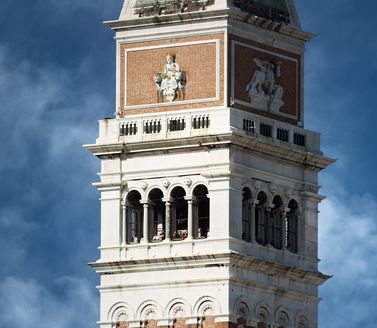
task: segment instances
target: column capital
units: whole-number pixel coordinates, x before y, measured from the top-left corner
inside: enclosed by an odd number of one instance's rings
[[[173,199],[169,197],[165,198],[162,198],[161,200],[166,203],[172,203]]]
[[[286,213],[285,214],[289,212],[290,212],[291,209],[288,207],[286,207],[282,209],[282,212]]]
[[[271,203],[266,203],[265,205],[265,209],[268,211],[270,211],[275,208],[275,204]]]

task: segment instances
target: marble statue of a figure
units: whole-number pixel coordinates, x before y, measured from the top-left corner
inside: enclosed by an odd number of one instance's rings
[[[166,57],[166,62],[163,73],[158,73],[154,75],[154,80],[156,84],[157,96],[157,101],[160,102],[164,101],[173,102],[177,97],[177,92],[182,92],[185,86],[184,75],[179,66],[175,61],[175,57],[169,53]]]
[[[284,104],[283,99],[282,101],[284,91],[282,87],[276,83],[281,74],[281,68],[280,63],[275,63],[262,60],[258,58],[253,59],[259,69],[254,71],[253,75],[250,81],[246,86],[246,90],[250,96],[252,105],[259,109],[269,110],[275,112],[279,112],[279,110]]]

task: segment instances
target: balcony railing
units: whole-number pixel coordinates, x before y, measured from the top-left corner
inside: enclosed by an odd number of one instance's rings
[[[251,137],[260,138],[267,142],[280,143],[285,145],[289,145],[298,149],[321,154],[320,149],[320,136],[318,133],[301,128],[297,126],[239,110],[226,108],[219,108],[208,110],[198,110],[191,112],[183,112],[178,115],[166,113],[146,114],[137,116],[133,115],[128,118],[108,119],[101,121],[100,126],[100,137],[96,143],[117,142],[137,142],[151,140],[158,140],[180,138],[187,138],[193,136],[200,136],[222,134],[234,132],[242,133]]]

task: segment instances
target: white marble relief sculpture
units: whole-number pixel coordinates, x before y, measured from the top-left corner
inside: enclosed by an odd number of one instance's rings
[[[258,67],[254,72],[250,82],[246,85],[246,89],[251,99],[251,103],[255,108],[278,113],[280,108],[284,105],[283,96],[284,91],[282,87],[276,83],[281,75],[281,64],[262,60],[258,58],[253,58],[254,61]]]
[[[184,98],[185,79],[184,74],[180,69],[180,67],[175,61],[175,56],[170,54],[166,55],[166,62],[163,73],[156,73],[154,76],[154,80],[156,84],[157,96],[157,101],[160,102],[168,101],[169,102],[173,102],[180,94]]]

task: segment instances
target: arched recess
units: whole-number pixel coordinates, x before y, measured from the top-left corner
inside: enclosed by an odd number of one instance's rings
[[[267,196],[265,192],[262,191],[258,193],[257,200],[258,205],[257,203],[255,210],[255,236],[257,243],[258,243],[262,245],[266,245],[267,243],[268,223],[268,219],[269,213],[267,210],[268,200]]]
[[[139,306],[136,313],[136,319],[144,323],[144,327],[151,327],[155,326],[156,320],[160,319],[162,316],[162,309],[160,305],[156,302],[152,300],[147,300],[142,303]]]
[[[251,318],[250,310],[247,303],[245,299],[241,297],[242,298],[239,298],[235,304],[233,313],[236,315],[237,321],[237,327],[240,328],[247,327],[248,322]]]
[[[308,318],[304,312],[300,311],[296,316],[295,323],[295,328],[310,328],[310,324]]]
[[[289,204],[288,205],[289,210],[286,216],[286,248],[293,253],[297,253],[298,251],[298,218],[299,210],[298,203],[294,200],[290,200]]]
[[[213,328],[215,325],[215,316],[222,313],[220,307],[219,303],[212,297],[207,296],[200,298],[195,305],[194,310],[194,315],[196,315],[199,319],[199,328]]]
[[[148,240],[154,242],[159,242],[165,239],[165,204],[162,200],[164,196],[162,191],[158,188],[154,188],[149,192],[148,197],[149,210],[148,223]]]
[[[188,234],[188,206],[186,198],[185,200],[186,193],[185,189],[181,186],[177,186],[172,189],[170,194],[171,204],[171,213],[170,217],[171,221],[171,238],[174,240],[182,240],[187,238]]]
[[[210,228],[210,201],[208,197],[208,190],[206,186],[202,184],[198,184],[193,190],[193,238],[207,238]]]
[[[127,209],[126,213],[126,217],[127,235],[126,237],[127,243],[139,243],[142,237],[143,227],[143,206],[140,202],[141,198],[141,194],[135,190],[131,190],[127,195],[125,200]]]
[[[241,298],[238,298],[234,305],[233,311],[236,315],[245,319],[246,321],[251,319],[251,314],[250,309],[247,303],[247,300],[243,297],[239,297]]]
[[[221,308],[219,304],[213,297],[209,296],[204,296],[200,298],[199,298],[197,302],[195,303],[193,313],[194,316],[200,317],[204,315],[214,315],[221,314]]]
[[[258,321],[257,328],[267,328],[271,321],[271,311],[269,306],[266,302],[262,301],[258,303],[255,309],[255,317],[257,320]]]
[[[181,298],[175,298],[169,302],[165,309],[164,314],[165,317],[171,318],[182,317],[180,316],[188,317],[192,316],[192,309],[188,302],[185,300]]]
[[[169,318],[170,324],[168,325],[172,328],[186,328],[186,318],[191,317],[192,312],[190,307],[186,301],[180,298],[177,298],[170,301],[165,310],[165,317]]]
[[[274,247],[278,249],[282,249],[283,247],[283,238],[284,231],[283,233],[284,223],[284,210],[283,201],[281,197],[277,195],[273,199],[273,208],[271,211],[271,227],[270,225],[271,232],[270,237],[271,235],[271,240],[267,242],[270,244]]]
[[[114,327],[128,326],[127,325],[128,321],[133,320],[134,320],[135,316],[135,314],[133,310],[128,304],[123,302],[120,302],[113,305],[108,312],[108,321],[111,322]]]
[[[275,321],[277,325],[277,328],[288,328],[292,327],[292,321],[293,323],[292,317],[290,312],[286,307],[282,306],[281,306],[276,310],[275,315]]]
[[[246,241],[251,241],[252,237],[251,235],[254,233],[251,228],[252,226],[252,194],[249,188],[245,187],[244,189],[243,187],[242,204],[242,239]]]

